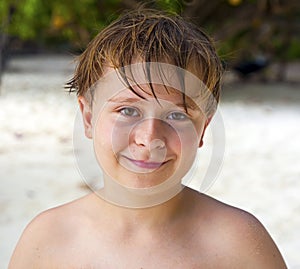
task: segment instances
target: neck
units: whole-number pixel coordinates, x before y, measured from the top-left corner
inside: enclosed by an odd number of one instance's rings
[[[165,224],[173,222],[181,216],[185,210],[187,201],[183,198],[185,190],[182,191],[183,187],[181,184],[177,184],[168,189],[162,188],[158,191],[155,189],[130,189],[123,187],[118,184],[117,188],[105,185],[105,187],[97,193],[104,199],[105,210],[109,216],[116,220],[117,225],[124,227],[136,227],[141,228],[154,229],[165,226]]]
[[[143,209],[148,208],[165,203],[182,191],[183,187],[180,181],[172,178],[158,185],[146,188],[135,188],[129,187],[122,185],[115,180],[108,177],[109,176],[104,176],[104,187],[98,191],[99,195],[107,201],[118,206],[128,208]]]

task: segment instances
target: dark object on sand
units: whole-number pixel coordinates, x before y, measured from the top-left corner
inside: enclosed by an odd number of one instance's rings
[[[0,23],[0,85],[1,83],[1,77],[4,70],[7,62],[8,60],[8,50],[9,44],[8,46],[9,38],[9,37],[7,33],[6,34],[6,30],[10,23],[13,15],[15,11],[15,7],[12,5],[10,5],[8,9],[8,15],[3,18],[4,19]]]
[[[266,68],[269,64],[268,60],[264,57],[258,57],[254,59],[246,61],[242,61],[234,66],[233,65],[233,70],[239,74],[242,78],[247,78],[250,74],[257,73],[261,72],[264,68]]]

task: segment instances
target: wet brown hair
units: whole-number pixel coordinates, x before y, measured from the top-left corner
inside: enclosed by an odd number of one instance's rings
[[[220,81],[222,73],[222,65],[210,38],[201,30],[196,26],[177,15],[167,13],[155,10],[142,8],[122,15],[115,21],[101,31],[89,44],[86,49],[78,58],[78,63],[73,78],[66,84],[66,88],[71,92],[76,92],[78,96],[87,96],[92,97],[91,86],[102,77],[107,66],[119,69],[125,66],[132,64],[137,57],[145,62],[163,62],[175,65],[183,69],[188,69],[201,80],[211,92],[215,100],[218,102],[220,94]],[[151,86],[154,96],[155,94]]]

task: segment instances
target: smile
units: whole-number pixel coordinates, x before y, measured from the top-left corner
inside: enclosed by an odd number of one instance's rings
[[[140,160],[135,160],[124,156],[124,157],[136,166],[140,168],[149,169],[156,169],[160,167],[161,166],[167,162],[152,162]]]

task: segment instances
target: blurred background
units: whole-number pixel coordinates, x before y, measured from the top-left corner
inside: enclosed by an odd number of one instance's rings
[[[220,55],[228,67],[233,68],[242,76],[246,76],[271,64],[279,64],[272,74],[272,79],[285,80],[286,63],[300,58],[300,37],[299,33],[300,7],[299,0],[166,0],[152,0],[147,6],[166,10],[174,13],[178,13],[192,21],[207,31],[215,40]],[[91,39],[101,29],[125,10],[133,9],[146,2],[135,0],[87,0],[75,1],[67,0],[63,1],[57,0],[50,1],[40,0],[1,0],[0,4],[1,54],[1,63],[2,69],[11,56],[21,53],[62,52],[79,52],[83,50]]]
[[[251,212],[262,221],[278,245],[290,268],[300,268],[300,259],[298,252],[300,245],[300,167],[299,163],[300,147],[300,0],[152,0],[147,6],[178,13],[197,24],[213,38],[226,70],[220,108],[226,131],[226,151],[223,158],[223,167],[214,185],[208,190],[208,194],[227,203]],[[62,204],[90,192],[77,170],[74,159],[72,139],[74,120],[77,113],[76,96],[67,94],[63,88],[74,70],[74,57],[82,52],[90,40],[104,27],[124,11],[135,9],[146,1],[128,0],[63,0],[0,0],[0,210],[0,268],[6,268],[14,247],[24,228],[32,218],[45,209]],[[204,145],[211,146],[209,137]]]

